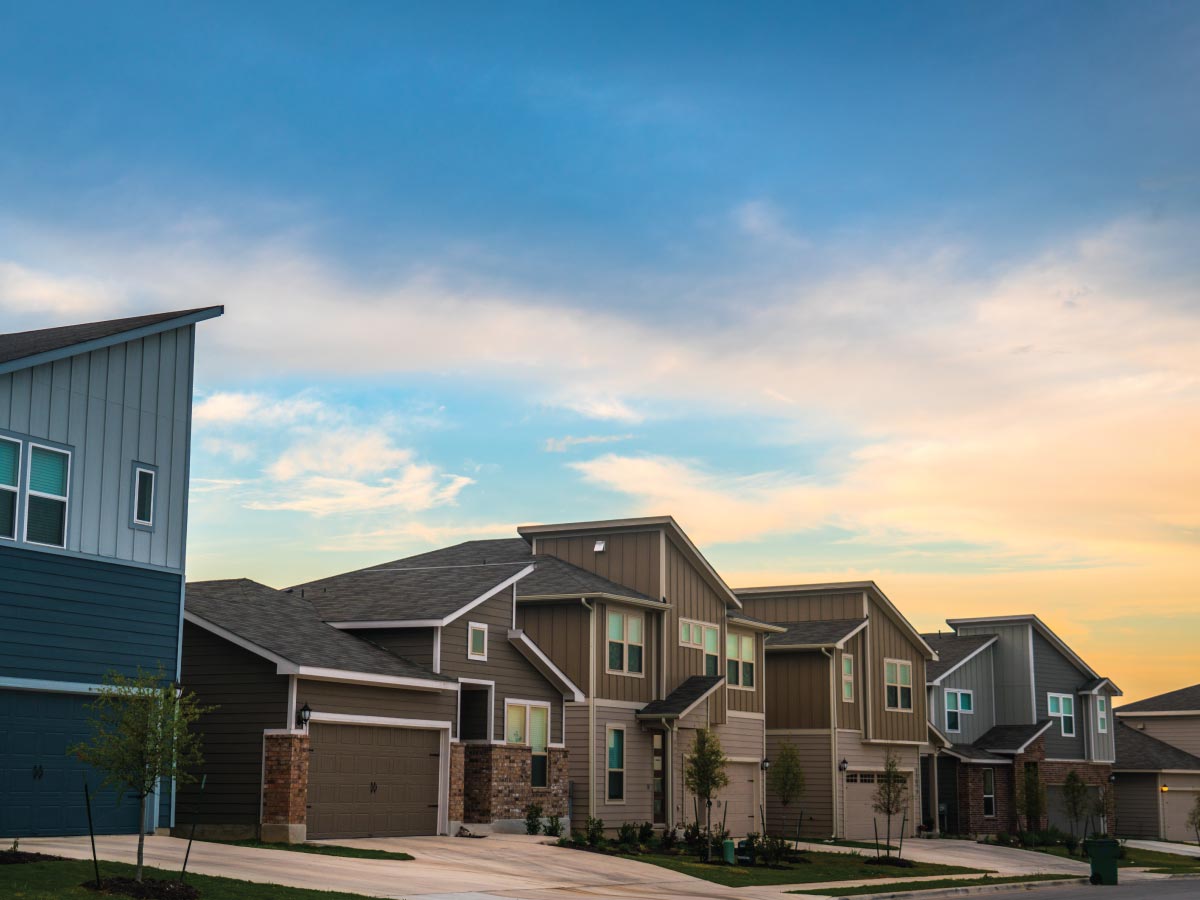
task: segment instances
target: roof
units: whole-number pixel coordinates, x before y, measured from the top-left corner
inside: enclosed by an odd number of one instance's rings
[[[221,315],[225,309],[221,306],[206,307],[19,332],[0,334],[0,371],[10,371],[15,368],[47,362],[65,355],[64,351],[78,353],[123,341]],[[7,365],[20,362],[22,365]]]
[[[704,676],[696,675],[690,677],[683,682],[665,698],[653,701],[637,712],[637,718],[681,718],[719,687],[725,681],[724,676]]]
[[[1116,755],[1114,769],[1128,771],[1200,770],[1200,759],[1174,746],[1159,740],[1131,726],[1118,722],[1115,733]]]
[[[565,596],[576,597],[600,595],[628,598],[663,605],[662,603],[644,594],[555,557],[540,554],[529,558],[535,562],[535,570],[519,583],[518,597],[534,597]]]
[[[959,635],[951,633],[922,634],[923,639],[938,653],[938,660],[928,662],[926,666],[926,683],[930,685],[939,683],[942,679],[985,648],[999,639],[994,635]]]
[[[1193,712],[1200,713],[1200,684],[1194,685],[1123,705],[1115,710],[1118,714],[1139,712]]]
[[[849,619],[818,620],[796,623],[777,623],[786,630],[781,633],[769,635],[765,641],[766,650],[837,647],[864,627],[868,620],[864,618]]]
[[[732,624],[746,627],[758,631],[781,633],[787,630],[785,627],[746,615],[739,611],[729,611],[727,614],[727,620]]]
[[[973,745],[961,744],[953,744],[943,752],[949,753],[966,762],[996,762],[1011,763],[1011,758],[994,753]]]
[[[1025,748],[1048,729],[1053,722],[1049,719],[1043,719],[1034,724],[1002,725],[995,726],[970,745],[977,750],[981,749],[992,753],[1015,754],[1022,752]]]
[[[248,579],[190,582],[186,589],[186,615],[193,621],[198,618],[227,632],[298,667],[310,667],[445,682],[452,680],[324,623],[311,603],[298,594],[279,591]]]

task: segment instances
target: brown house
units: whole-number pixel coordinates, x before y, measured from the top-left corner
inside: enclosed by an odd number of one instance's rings
[[[797,824],[803,837],[872,838],[874,834],[873,794],[889,753],[894,755],[907,780],[909,806],[905,833],[913,833],[920,820],[920,753],[928,740],[925,685],[925,662],[935,658],[935,653],[873,582],[747,588],[736,591],[747,613],[784,629],[766,639],[767,688],[766,743],[772,758],[788,743],[801,754],[806,780],[806,795],[786,810],[768,793],[767,816],[770,829],[794,834]]]

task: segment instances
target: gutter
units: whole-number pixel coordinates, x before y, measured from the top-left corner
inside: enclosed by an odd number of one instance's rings
[[[834,655],[825,648],[820,648],[820,652],[829,659],[829,682],[831,753],[830,763],[831,769],[831,784],[833,789],[832,828],[834,839],[840,834],[838,827],[839,799],[840,792],[838,783],[837,718],[837,709],[835,705],[834,677],[835,659]]]
[[[596,719],[595,710],[596,635],[595,608],[588,599],[581,597],[580,600],[584,608],[588,610],[589,636],[589,661],[588,684],[588,777],[588,816],[595,818],[595,797],[596,777],[595,762],[596,742],[595,723]]]

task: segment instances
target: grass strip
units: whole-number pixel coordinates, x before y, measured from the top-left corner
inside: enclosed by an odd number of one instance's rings
[[[1013,884],[1069,879],[1078,880],[1082,877],[1077,875],[1037,874],[1033,875],[1003,876],[962,879],[942,879],[920,882],[906,882],[883,885],[863,885],[851,887],[790,891],[789,894],[798,894],[839,897],[868,895],[882,893],[893,893],[916,892],[959,887]]]

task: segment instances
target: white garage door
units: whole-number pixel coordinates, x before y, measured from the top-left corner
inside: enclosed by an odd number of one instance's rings
[[[844,805],[844,836],[853,840],[873,840],[876,834],[875,827],[877,822],[879,840],[886,839],[888,825],[886,817],[874,812],[878,773],[849,771],[845,776]],[[891,830],[893,841],[899,837],[904,817],[902,813],[892,819]],[[911,808],[912,792],[912,778],[905,773],[907,805]],[[910,809],[905,827],[906,834],[911,835],[915,824]]]
[[[1200,788],[1188,789],[1173,788],[1162,794],[1165,831],[1164,838],[1169,841],[1194,842],[1198,839],[1196,834],[1187,824],[1188,816],[1200,794]]]
[[[714,828],[723,820],[732,837],[740,837],[750,832],[763,832],[759,818],[758,787],[759,765],[755,763],[729,763],[726,769],[729,780],[728,786],[721,791],[714,803]]]

